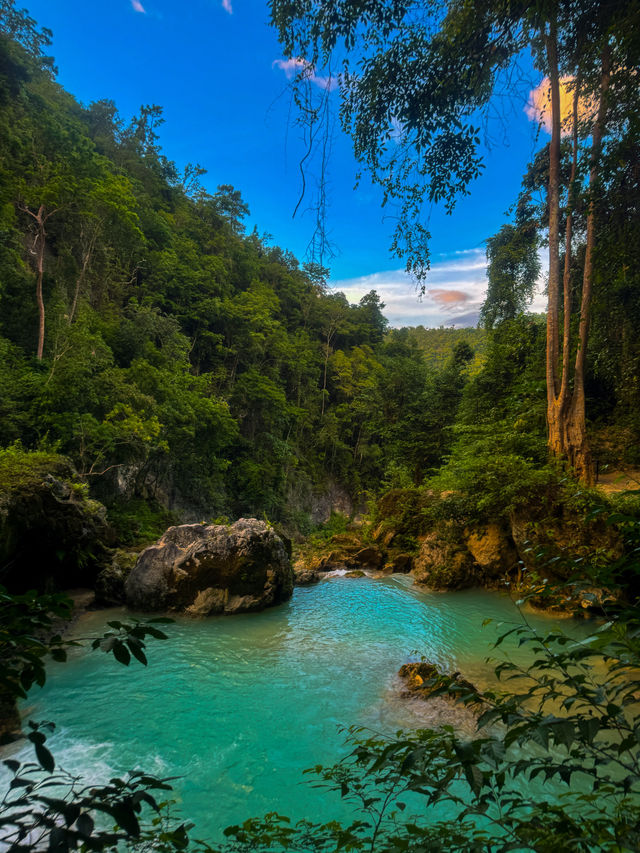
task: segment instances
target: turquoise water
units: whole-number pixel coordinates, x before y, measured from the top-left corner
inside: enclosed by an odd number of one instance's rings
[[[58,727],[49,744],[60,765],[94,782],[136,767],[161,775],[183,777],[174,783],[180,810],[196,823],[195,836],[212,838],[225,826],[268,811],[323,820],[345,816],[339,798],[314,791],[301,772],[313,764],[334,762],[346,752],[340,726],[360,724],[378,731],[448,722],[471,731],[473,719],[442,700],[425,702],[400,698],[396,670],[418,651],[448,671],[457,670],[481,688],[491,681],[491,668],[485,661],[502,622],[522,621],[508,596],[479,590],[433,594],[418,591],[404,575],[376,579],[332,577],[315,586],[296,589],[290,603],[261,613],[194,621],[181,618],[167,628],[168,642],[150,641],[148,668],[133,664],[126,669],[99,652],[75,651],[68,663],[50,666],[46,687],[32,692],[26,712],[33,720],[53,719]],[[83,637],[102,633],[106,620],[121,617],[125,612],[110,610],[85,615],[76,629]],[[528,619],[545,630],[555,623],[538,615]],[[482,622],[489,617],[496,621],[483,629]]]

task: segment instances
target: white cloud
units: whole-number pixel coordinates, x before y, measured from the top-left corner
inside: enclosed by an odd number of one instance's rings
[[[292,58],[288,59],[277,59],[273,61],[272,66],[284,71],[286,77],[290,80],[299,75],[308,80],[320,88],[331,91],[337,88],[338,82],[337,78],[331,75],[327,76],[317,75],[314,66],[306,60],[302,58]]]
[[[146,14],[146,10],[145,9],[140,1],[141,0],[131,0],[131,5],[134,11],[138,12],[139,13]]]
[[[223,9],[230,14],[233,14],[233,10],[231,0],[222,0],[222,4],[221,4]]]
[[[376,290],[385,305],[384,313],[392,327],[423,325],[427,327],[451,326],[460,327],[477,325],[481,306],[486,296],[486,258],[484,249],[461,250],[438,256],[441,260],[433,261],[427,280],[427,290],[421,298],[414,281],[404,270],[384,271],[350,279],[330,281],[330,285],[334,291],[342,291],[350,302],[355,303],[371,290]],[[542,293],[543,283],[541,279],[530,310],[540,312],[546,309],[546,299]]]

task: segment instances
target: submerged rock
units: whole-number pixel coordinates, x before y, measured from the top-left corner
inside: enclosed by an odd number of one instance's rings
[[[450,675],[444,673],[434,664],[426,661],[403,664],[398,673],[400,677],[405,683],[407,692],[411,694],[418,694],[423,698],[428,698],[438,691],[438,695],[443,695],[448,698],[456,698],[456,694],[472,694],[476,699],[469,704],[479,704],[482,700],[478,689],[471,683],[462,677],[458,671]],[[439,692],[443,686],[447,686],[448,691],[443,693]]]
[[[158,542],[143,551],[125,583],[126,602],[130,608],[146,611],[171,610],[199,616],[260,610],[287,600],[292,594],[294,576],[285,544],[271,527],[258,519],[240,519],[230,526],[189,524],[169,528]]]

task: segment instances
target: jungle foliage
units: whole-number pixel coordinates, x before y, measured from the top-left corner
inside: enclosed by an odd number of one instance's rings
[[[374,290],[354,305],[327,287],[327,270],[298,260],[244,225],[249,212],[238,191],[222,182],[214,193],[202,188],[203,167],[190,165],[181,175],[159,146],[160,107],[144,105],[132,119],[122,118],[111,100],[82,106],[56,83],[52,62],[45,55],[49,34],[7,0],[0,9],[0,231],[0,447],[19,442],[27,450],[68,455],[95,496],[112,507],[119,530],[134,522],[143,500],[193,516],[265,515],[304,527],[311,492],[335,480],[354,495],[376,487],[390,466],[405,465],[413,479],[439,464],[450,443],[443,432],[421,447],[422,436],[452,423],[467,362],[449,356],[430,367],[412,336],[387,335],[382,303]],[[434,409],[433,424],[418,424],[426,409]],[[452,396],[443,390],[452,381]]]
[[[9,0],[0,0],[0,441],[0,487],[19,487],[65,455],[75,463],[83,488],[107,503],[122,542],[138,544],[177,515],[264,514],[306,532],[312,492],[336,481],[356,497],[391,489],[403,496],[402,520],[433,510],[426,493],[454,493],[439,508],[465,520],[507,517],[533,502],[553,508],[568,495],[590,514],[604,512],[561,466],[548,466],[544,320],[524,313],[537,271],[536,250],[544,238],[546,151],[530,165],[514,220],[488,242],[489,296],[482,313],[485,331],[388,330],[379,296],[373,290],[356,305],[327,288],[327,270],[299,261],[244,224],[250,213],[240,193],[223,181],[213,193],[203,189],[199,164],[180,172],[159,148],[160,107],[146,104],[133,118],[122,117],[111,100],[83,106],[57,84],[46,32]],[[606,607],[607,622],[585,643],[517,628],[517,637],[534,651],[534,663],[524,671],[499,665],[508,690],[463,696],[444,680],[440,690],[483,707],[478,738],[465,742],[452,730],[426,731],[385,739],[354,731],[351,756],[335,768],[316,768],[321,780],[362,809],[352,825],[298,823],[273,815],[228,830],[228,850],[314,850],[636,850],[638,846],[638,611]],[[639,463],[640,347],[638,340],[638,117],[624,115],[617,135],[601,154],[598,199],[585,197],[572,208],[573,238],[566,293],[579,300],[588,216],[598,217],[599,237],[593,253],[590,354],[584,383],[595,449],[603,464]],[[165,821],[161,805],[171,782],[140,774],[88,789],[58,770],[46,746],[46,725],[34,723],[27,734],[36,751],[35,765],[6,764],[13,778],[2,818],[17,851],[29,849],[187,849],[187,825]],[[17,698],[45,678],[44,658],[66,654],[54,622],[68,613],[62,598],[0,593],[2,691]],[[467,127],[460,149],[448,124],[434,127],[416,122],[416,133],[439,136],[430,166],[457,163],[445,182],[429,184],[427,197],[447,200],[478,172],[476,128]],[[144,638],[161,634],[154,626],[115,624],[96,644],[122,664],[145,663]],[[503,67],[507,55],[496,49],[488,66],[467,65],[466,87],[441,90],[453,118],[465,94],[486,104],[491,76]],[[622,503],[614,521],[626,537],[626,550],[607,578],[632,591],[637,586],[638,524]],[[368,3],[367,33],[375,47],[412,3]],[[445,60],[460,41],[474,46],[467,6],[441,46]],[[356,12],[367,4],[342,3],[333,10],[349,41],[359,35]],[[362,147],[371,142],[383,174],[388,164],[356,112],[346,112]],[[418,264],[428,256],[420,229],[399,234]],[[397,78],[381,76],[368,106],[387,106]],[[561,147],[561,193],[569,194],[571,147]],[[408,185],[408,213],[417,212],[424,173]],[[585,574],[585,561],[567,553],[573,583]],[[309,37],[332,33],[331,22],[320,15]],[[401,45],[399,60],[421,44],[418,21],[415,42]],[[511,51],[512,31],[507,17],[501,36]],[[441,805],[456,810],[456,822],[442,818]],[[480,32],[484,51],[491,30]],[[332,532],[347,521],[333,518]]]

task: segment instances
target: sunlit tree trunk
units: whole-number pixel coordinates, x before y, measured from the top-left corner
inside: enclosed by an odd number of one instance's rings
[[[608,47],[603,51],[598,112],[592,134],[589,183],[589,203],[580,313],[579,334],[572,384],[570,372],[571,336],[571,300],[570,283],[574,193],[577,169],[580,78],[575,78],[573,100],[572,161],[565,231],[565,258],[563,280],[563,332],[561,349],[559,340],[560,288],[559,240],[560,224],[560,152],[561,130],[560,81],[557,52],[557,34],[553,20],[545,37],[546,43],[551,96],[552,138],[550,143],[548,196],[549,212],[549,271],[546,361],[548,442],[551,455],[568,461],[583,482],[591,484],[594,478],[593,463],[586,432],[585,391],[585,371],[593,282],[593,253],[595,242],[595,191],[598,180],[598,166],[605,127],[606,103],[610,75]]]
[[[559,399],[558,369],[559,365],[559,318],[560,260],[559,255],[560,233],[560,152],[561,130],[560,90],[557,48],[557,31],[556,22],[552,21],[545,36],[547,52],[551,98],[551,112],[552,136],[549,148],[548,216],[548,234],[549,256],[546,356],[547,414],[549,448],[552,455],[561,458],[564,454],[563,413],[562,399]]]
[[[610,79],[610,65],[609,48],[605,47],[602,57],[599,100],[597,116],[592,135],[589,182],[589,201],[581,302],[578,345],[575,364],[573,393],[566,424],[567,438],[567,454],[570,462],[577,472],[582,481],[591,484],[594,478],[593,462],[586,434],[585,403],[585,371],[593,282],[593,254],[595,243],[595,196],[599,175],[599,165],[606,118],[607,101]]]

